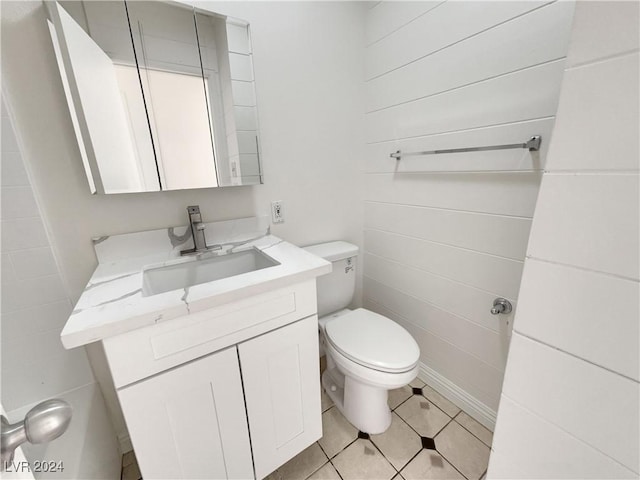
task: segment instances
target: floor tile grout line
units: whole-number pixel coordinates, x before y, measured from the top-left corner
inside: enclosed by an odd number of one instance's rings
[[[385,461],[393,468],[396,474],[400,472],[399,471],[393,464],[385,455],[382,451],[375,443],[371,437],[371,434],[368,439],[370,442],[374,447],[382,456]]]
[[[433,437],[435,441],[436,436],[442,432],[447,426],[453,422],[458,425],[470,434],[484,445],[488,447],[491,452],[491,447],[486,445],[484,442],[477,437],[471,432],[465,428],[453,418],[452,418],[450,422],[444,427]],[[448,459],[444,454],[438,450],[436,445],[436,451],[457,471],[467,480],[473,480],[468,477],[456,467],[452,460]],[[456,416],[457,417],[464,410],[460,410]],[[486,469],[483,474],[486,473]],[[483,477],[481,475],[479,478]]]
[[[402,470],[403,470],[425,449],[423,448],[421,448],[414,456],[410,458],[404,466],[399,470],[398,471],[399,474],[402,475]]]
[[[435,451],[453,467],[460,475],[467,480],[470,480],[464,473],[460,471],[452,461],[445,456],[443,452],[440,452],[437,448],[437,444],[436,447]],[[436,437],[449,425],[455,420],[452,417],[449,422],[441,429],[436,434],[433,438],[435,443],[435,441]]]
[[[433,439],[448,425],[453,421],[454,417],[452,417],[445,412],[429,399],[422,394],[420,395],[432,405],[443,413],[449,418],[449,421],[439,430],[437,432],[434,436],[429,438]],[[406,420],[398,413],[396,413],[397,416],[406,424],[419,436],[422,438],[422,435]],[[409,397],[399,405],[396,408],[405,403],[413,396],[413,394]],[[457,416],[460,412],[456,413],[456,417]],[[395,408],[393,411],[395,413]]]
[[[306,477],[305,476],[305,480],[307,480],[321,469],[328,463],[330,463],[330,460],[326,454],[322,449],[322,448],[317,441],[316,442],[327,459],[327,461],[325,462],[319,467],[313,471]]]
[[[489,445],[478,436],[459,422],[454,418],[453,420],[462,428],[478,440],[484,445],[491,449],[491,445]],[[463,412],[461,409],[460,411],[456,416],[456,418],[459,414],[459,413]],[[469,414],[466,415],[470,416]],[[492,432],[491,432],[492,434],[494,433]]]
[[[454,415],[452,416],[447,413],[444,409],[438,406],[436,402],[426,396],[423,391],[422,396],[425,398],[444,413],[448,416],[453,419],[459,415],[463,410],[458,407],[447,399],[445,397],[445,400],[449,401],[454,407],[458,409],[458,412]],[[433,389],[433,388],[429,386],[429,388]],[[428,386],[426,383],[425,386]]]
[[[330,459],[329,462],[332,466],[340,478],[342,480],[344,480],[341,474],[337,468]]]
[[[422,393],[421,396],[436,408],[446,415],[449,419],[446,424],[431,437],[435,441],[436,437],[441,433],[453,422],[455,423],[491,450],[491,446],[488,445],[458,422],[455,419],[462,413],[469,414],[460,409],[453,417],[448,414]],[[425,448],[422,448],[400,468],[396,468],[390,460],[386,457],[382,451],[370,436],[368,440],[374,447],[391,466],[395,470],[396,474],[401,474],[402,470],[408,466]],[[329,457],[318,441],[318,444],[323,452],[342,480],[344,480],[340,473],[333,463],[334,459],[359,439],[357,436],[332,457]],[[411,393],[409,396],[394,408],[389,410],[394,413],[414,432],[422,439],[422,435],[395,410],[405,403],[416,394]],[[437,445],[434,451],[444,459],[466,480],[471,480],[458,469],[454,463],[438,450]],[[337,406],[334,404],[325,411],[325,412]],[[426,382],[424,386],[418,388],[423,388],[428,385]],[[487,468],[483,475],[489,470]],[[325,463],[320,468],[327,464]]]

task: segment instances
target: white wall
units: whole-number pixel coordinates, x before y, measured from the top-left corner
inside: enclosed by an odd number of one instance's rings
[[[48,398],[62,392],[95,382],[83,350],[65,351],[59,340],[60,331],[72,309],[72,305],[65,291],[35,196],[29,180],[11,123],[3,103],[2,117],[1,176],[1,259],[2,273],[1,277],[2,389],[2,402],[6,410],[10,411],[31,402]]]
[[[367,12],[366,82],[365,249],[364,305],[396,320],[413,334],[421,347],[422,377],[489,427],[495,419],[506,360],[512,316],[489,314],[494,297],[506,297],[516,306],[528,234],[555,115],[573,11],[572,2],[379,2]],[[399,149],[406,152],[526,142],[533,135],[543,135],[542,151],[533,154],[521,149],[477,153],[408,157],[397,162],[388,156]]]
[[[487,478],[639,478],[640,355],[639,212],[639,68],[639,2],[578,2],[553,138],[533,222],[521,291]]]
[[[43,212],[52,234],[52,245],[59,263],[66,292],[75,302],[96,266],[91,237],[186,224],[186,205],[199,204],[206,222],[269,213],[271,200],[283,200],[285,223],[273,226],[272,233],[301,246],[340,238],[361,245],[362,215],[360,178],[363,141],[362,65],[363,35],[362,4],[335,2],[240,2],[236,3],[198,2],[199,6],[247,20],[251,25],[258,111],[261,128],[261,153],[265,184],[258,186],[194,190],[127,195],[90,196],[68,112],[46,24],[42,1],[2,1],[2,70],[3,90],[15,113],[16,125],[24,140],[24,154],[33,174],[34,187],[42,201]],[[104,389],[119,435],[126,435],[112,390]],[[107,371],[98,350],[92,351],[92,365],[103,384],[107,384]]]
[[[64,462],[66,471],[57,478],[119,478],[119,455],[111,424],[95,420],[106,417],[105,405],[94,379],[85,351],[81,349],[65,351],[59,339],[61,330],[73,307],[66,293],[37,200],[30,181],[10,117],[2,101],[1,128],[0,194],[1,206],[1,303],[0,326],[2,402],[10,422],[21,421],[28,410],[37,403],[52,398],[64,398],[73,406],[73,417],[69,430],[53,443],[37,447],[25,446],[25,454],[30,461],[55,460]],[[88,417],[92,422],[92,429],[87,429]]]

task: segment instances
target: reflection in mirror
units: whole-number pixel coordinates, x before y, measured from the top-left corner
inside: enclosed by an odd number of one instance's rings
[[[260,170],[258,148],[258,136],[257,117],[249,26],[246,22],[216,16],[206,15],[198,11],[195,15],[203,69],[203,75],[208,92],[216,92],[209,98],[214,128],[217,150],[222,158],[227,158],[228,162],[224,164],[218,163],[220,177],[227,179],[232,184],[251,184],[260,183]],[[216,50],[228,53],[216,56]]]
[[[218,185],[216,175],[214,159],[214,144],[207,106],[206,83],[203,79],[193,10],[179,6],[156,2],[135,1],[126,3],[144,96],[147,102],[147,110],[156,152],[156,160],[163,189],[175,189],[213,187]]]
[[[254,184],[262,182],[259,161],[259,139],[249,27],[248,23],[177,4],[152,1],[62,1],[49,7],[56,34],[51,36],[57,50],[59,64],[81,152],[87,158],[89,182],[95,181],[97,191],[101,193],[137,192]]]

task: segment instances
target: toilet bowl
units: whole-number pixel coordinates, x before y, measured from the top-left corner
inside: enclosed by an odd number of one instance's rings
[[[338,409],[342,412],[346,419],[362,432],[376,434],[384,432],[391,424],[391,412],[388,406],[388,390],[403,387],[417,376],[420,351],[417,343],[406,330],[389,318],[363,308],[352,310],[343,308],[351,302],[355,286],[355,257],[358,251],[357,246],[344,242],[331,242],[305,248],[332,262],[333,270],[331,274],[318,278],[318,303],[320,340],[327,357],[327,368],[321,377],[323,387]],[[330,313],[338,307],[342,309]]]

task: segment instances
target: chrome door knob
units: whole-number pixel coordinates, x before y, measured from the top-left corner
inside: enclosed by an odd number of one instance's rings
[[[20,445],[28,441],[33,444],[47,443],[61,436],[67,429],[70,423],[72,415],[72,408],[67,402],[57,399],[53,399],[42,402],[31,409],[26,415],[24,421],[13,424],[9,423],[5,416],[1,416],[1,432],[0,436],[2,467],[13,459],[15,449]]]
[[[503,298],[496,298],[493,303],[493,306],[490,311],[492,315],[504,314],[509,314],[512,310],[512,305],[507,299]]]

